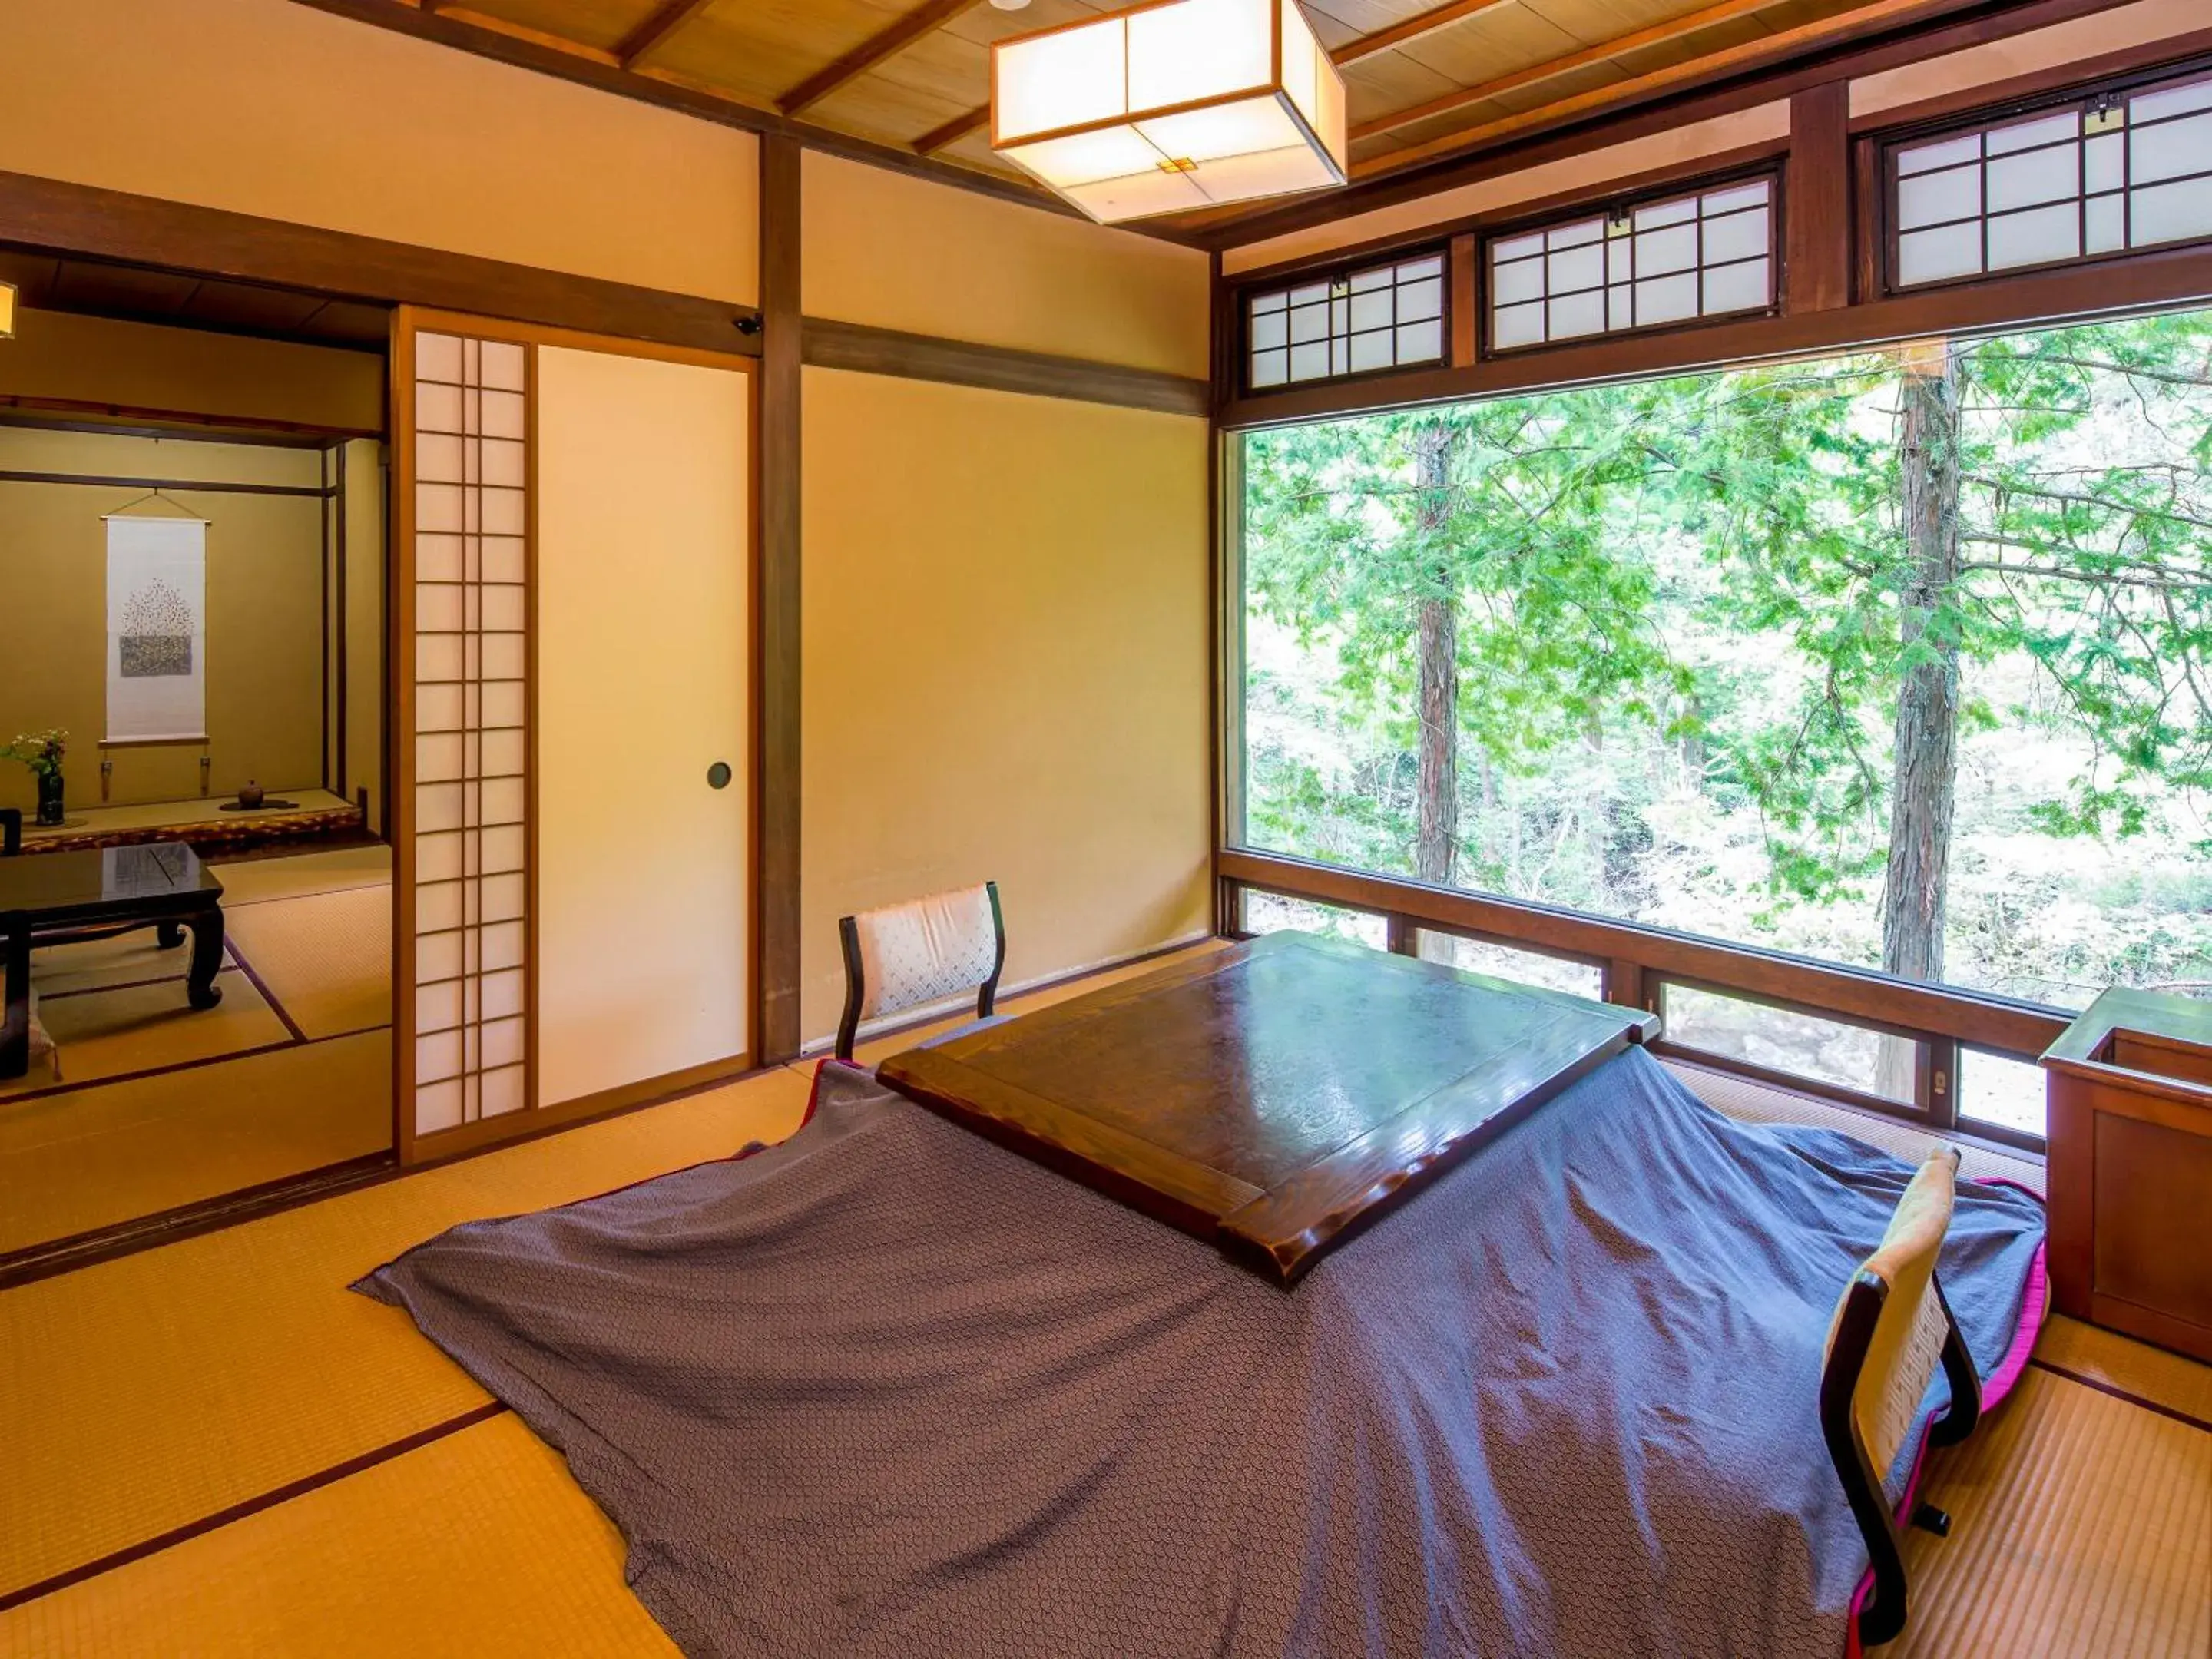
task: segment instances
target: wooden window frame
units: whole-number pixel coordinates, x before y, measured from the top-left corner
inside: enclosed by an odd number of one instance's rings
[[[1743,1060],[1665,1034],[1653,1046],[1656,1051],[1697,1065],[1737,1074],[1942,1132],[1953,1126],[1945,1109],[1955,1093],[1952,1088],[1936,1089],[1936,1068],[1930,1064],[1929,1046],[1945,1039],[1877,1019],[1846,1018],[1824,1007],[1674,973],[1647,974],[1650,1010],[1665,1016],[1665,993],[1670,988],[1699,993],[1783,1013],[1799,1015],[1915,1045],[1914,1098],[1907,1102],[1818,1077]]]
[[[1483,227],[1477,234],[1474,292],[1479,361],[1522,360],[1566,349],[1630,338],[1656,338],[1777,316],[1782,312],[1786,284],[1784,264],[1787,167],[1778,157],[1757,166],[1684,174],[1672,181],[1624,193],[1596,196],[1571,209],[1553,208]],[[1667,321],[1502,347],[1495,343],[1494,252],[1497,245],[1595,217],[1610,220],[1655,205],[1692,198],[1761,181],[1768,183],[1767,295],[1765,305]],[[1701,258],[1687,270],[1702,278],[1707,268]],[[1605,295],[1610,283],[1596,290]],[[1693,222],[1703,225],[1702,211]]]
[[[1376,264],[1437,241],[1480,238],[1613,200],[1681,192],[1702,180],[1778,169],[1779,306],[1770,310],[1491,352],[1455,350],[1449,363],[1251,391],[1241,369],[1215,381],[1215,424],[1230,432],[1344,416],[1871,347],[1929,335],[1986,332],[2212,302],[2212,240],[2164,244],[2043,266],[2021,267],[1890,292],[1885,140],[1984,125],[2008,112],[2054,107],[2105,91],[2153,86],[2212,67],[2203,31],[2099,60],[2094,76],[2014,91],[1972,104],[1955,94],[1885,124],[1881,116],[1844,120],[1837,132],[1822,131],[1814,116],[1842,96],[1840,80],[1820,83],[1792,98],[1789,137],[1520,204],[1218,279],[1235,294],[1360,261]],[[1849,293],[1808,307],[1792,301],[1802,253],[1790,216],[1840,173],[1849,211]],[[1476,286],[1477,314],[1487,309]]]
[[[1601,969],[1604,1000],[1656,1012],[1670,982],[1917,1042],[1915,1099],[1908,1103],[1665,1040],[1654,1051],[1697,1066],[1851,1107],[1927,1130],[2041,1156],[2045,1139],[1980,1120],[1960,1121],[1956,1111],[1959,1050],[1970,1048],[1994,1057],[2033,1062],[2074,1018],[2064,1011],[1960,988],[1899,980],[1872,970],[1471,890],[1455,889],[1231,844],[1218,849],[1215,864],[1225,933],[1239,933],[1243,894],[1255,890],[1383,917],[1389,949],[1410,955],[1418,930],[1443,932]]]
[[[1233,287],[1233,314],[1237,347],[1234,368],[1235,383],[1243,395],[1261,398],[1284,391],[1373,383],[1390,377],[1445,366],[1453,361],[1453,342],[1459,320],[1455,307],[1455,270],[1450,237],[1416,240],[1389,251],[1310,267],[1262,280],[1241,282]],[[1324,375],[1304,380],[1287,380],[1279,386],[1256,389],[1253,384],[1253,303],[1256,299],[1316,284],[1334,288],[1364,274],[1432,256],[1439,261],[1439,348],[1434,359]],[[1389,288],[1395,293],[1398,286],[1395,276]],[[1292,349],[1286,336],[1285,351]]]
[[[2086,112],[2101,99],[2122,99],[2170,83],[2212,79],[2212,55],[2202,55],[2082,82],[2046,93],[2009,99],[1937,117],[1869,132],[1875,176],[1869,193],[1878,221],[1863,230],[1872,242],[1873,269],[1878,273],[1881,298],[1899,300],[1971,288],[2012,277],[2095,270],[2151,256],[2212,248],[2212,234],[1992,270],[1987,265],[1987,228],[1991,218],[1984,196],[1978,218],[1984,241],[1984,268],[1978,272],[1906,285],[1898,280],[1899,249],[1898,155],[1901,150],[1948,137],[1994,131],[2011,125],[2074,107]],[[2124,167],[2134,126],[2122,127]],[[2088,195],[2085,182],[2073,198],[2085,211]],[[2130,186],[2124,182],[2119,191],[2124,205]]]

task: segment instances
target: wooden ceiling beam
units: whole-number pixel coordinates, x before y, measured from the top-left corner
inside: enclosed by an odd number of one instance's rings
[[[713,0],[666,0],[618,42],[612,52],[617,65],[625,70],[632,69],[645,57],[706,9]]]
[[[787,116],[795,116],[925,36],[974,8],[980,0],[924,0],[924,3],[868,38],[794,88],[778,100],[778,107]]]
[[[1498,9],[1516,0],[1451,0],[1390,26],[1348,41],[1330,51],[1331,60],[1340,67],[1384,51],[1401,46],[1437,31]]]
[[[914,142],[913,147],[917,154],[926,155],[933,154],[988,125],[991,113],[990,105],[986,104],[952,118],[926,133]]]
[[[1853,9],[1493,120],[1449,132],[1412,147],[1371,158],[1351,169],[1356,180],[1374,178],[1533,127],[1580,116],[1735,70],[1755,69],[1807,51],[1850,40],[1875,29],[1909,25],[1967,9],[1978,0],[1873,0]],[[1354,137],[1385,131],[1445,108],[1460,107],[1684,33],[1772,3],[1774,0],[1725,0],[1696,13],[1530,68],[1354,129]]]
[[[1746,15],[1777,3],[1778,0],[1720,0],[1698,10],[1621,36],[1400,109],[1353,125],[1348,136],[1357,141],[1484,101],[1504,93],[1552,80],[1620,54],[1672,40],[1700,29]]]

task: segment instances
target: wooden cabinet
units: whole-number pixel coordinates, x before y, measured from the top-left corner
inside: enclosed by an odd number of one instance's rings
[[[2118,989],[2106,992],[2045,1053],[2049,1108],[2050,1260],[2055,1304],[2058,1310],[2212,1362],[2212,1246],[2205,1230],[2212,1206],[2212,1004],[2178,995]]]

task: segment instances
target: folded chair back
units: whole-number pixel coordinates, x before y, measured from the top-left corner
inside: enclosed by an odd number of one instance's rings
[[[1906,1589],[1897,1516],[1885,1494],[1885,1480],[1905,1446],[1939,1364],[1949,1382],[1950,1403],[1929,1430],[1933,1443],[1949,1444],[1970,1433],[1979,1416],[1979,1382],[1936,1273],[1937,1260],[1951,1218],[1959,1155],[1954,1147],[1933,1150],[1907,1185],[1878,1249],[1863,1262],[1843,1292],[1828,1333],[1819,1401],[1824,1437],[1869,1549],[1875,1583],[1857,1617],[1861,1644],[1886,1643],[1902,1631],[1906,1618]]]
[[[836,1053],[849,1060],[860,1024],[975,990],[979,1019],[991,1016],[1006,951],[1003,923],[995,883],[988,882],[841,918],[840,930],[848,981]]]

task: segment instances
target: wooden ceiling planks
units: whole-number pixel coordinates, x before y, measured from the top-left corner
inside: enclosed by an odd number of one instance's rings
[[[774,109],[783,94],[881,27],[891,13],[868,0],[722,0],[705,9],[656,52],[652,64],[702,83],[721,87],[747,101]]]
[[[1626,53],[1687,35],[1711,26],[1745,19],[1771,0],[1718,0],[1692,12],[1644,25],[1622,34],[1591,40],[1573,36],[1568,50],[1482,82],[1461,81],[1455,90],[1424,102],[1354,122],[1352,137],[1413,127],[1435,116],[1454,114],[1468,106],[1595,65],[1608,64]],[[1471,60],[1462,58],[1456,65],[1439,68],[1455,80],[1471,66]],[[1586,22],[1592,9],[1589,0],[1580,0],[1574,8],[1577,21]],[[1631,71],[1622,69],[1609,78],[1626,80]],[[1766,31],[1759,29],[1753,38],[1763,37]]]
[[[1986,0],[1300,0],[1346,81],[1354,179],[1376,178],[1678,88],[1923,19]],[[623,70],[908,152],[1010,179],[1021,175],[988,149],[989,47],[992,41],[1121,9],[1120,0],[1039,0],[1011,13],[971,0],[441,0],[444,15],[461,9],[544,41],[564,41]],[[1259,204],[1172,217],[1163,223],[1170,234],[1218,228],[1277,204]],[[391,0],[428,11],[431,0]]]
[[[559,40],[588,51],[611,63],[618,62],[617,48],[656,8],[643,0],[445,0],[436,9],[441,15],[527,32],[529,35],[549,41]]]
[[[990,108],[986,103],[957,116],[924,134],[914,141],[914,147],[919,154],[928,155],[945,149],[959,140],[984,131],[989,125]]]
[[[788,115],[799,114],[979,4],[981,0],[925,0],[807,78],[778,100],[781,108]]]
[[[1441,30],[1516,3],[1516,0],[1450,0],[1340,43],[1328,43],[1333,61],[1340,66],[1411,44]]]
[[[1627,93],[1649,94],[1689,83],[1715,70],[1759,69],[1790,54],[1856,40],[1882,25],[1923,21],[1966,9],[1975,0],[1869,0],[1841,8],[1826,17],[1691,58],[1671,65],[1563,94],[1555,85],[1522,110],[1468,127],[1455,125],[1441,135],[1354,168],[1355,179],[1370,177],[1406,166],[1442,158],[1472,145],[1494,141],[1549,121],[1585,112],[1595,112]],[[1649,30],[1572,55],[1574,74],[1612,70],[1608,49],[1626,50],[1630,41],[1643,45]],[[1548,79],[1552,65],[1538,65],[1482,89],[1500,101],[1532,84],[1531,76]]]
[[[613,50],[620,68],[631,69],[673,33],[706,9],[711,0],[667,0],[618,40]]]

